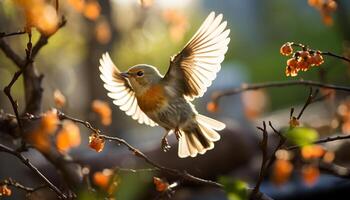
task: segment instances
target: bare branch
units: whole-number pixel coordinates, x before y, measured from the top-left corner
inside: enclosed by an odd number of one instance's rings
[[[60,198],[65,199],[67,198],[65,194],[64,194],[40,172],[29,160],[29,159],[25,157],[20,153],[4,145],[0,144],[0,151],[10,154],[16,157],[21,160],[21,162],[27,166],[29,168],[42,180],[47,184],[49,188],[55,192]]]
[[[223,187],[222,184],[209,180],[204,179],[194,176],[190,174],[185,171],[178,171],[180,170],[165,167],[153,161],[141,151],[131,145],[123,139],[116,137],[109,136],[101,134],[101,131],[93,127],[89,122],[78,119],[68,116],[61,112],[57,112],[60,119],[68,119],[74,122],[79,123],[85,126],[97,134],[99,134],[99,137],[103,138],[106,140],[112,141],[116,142],[125,146],[136,156],[142,158],[145,162],[166,173],[170,175],[174,175],[180,177],[180,179],[186,180],[191,182],[213,186],[218,187]]]
[[[8,33],[0,32],[0,38],[11,37],[12,36],[25,34],[27,32],[23,30],[20,30],[16,32]]]
[[[332,89],[340,91],[350,92],[350,87],[322,83],[309,80],[298,80],[294,81],[270,82],[254,84],[247,85],[249,84],[243,84],[239,87],[213,93],[212,98],[213,102],[218,102],[221,97],[233,95],[247,91],[252,90],[263,89],[263,88],[284,87],[294,86],[296,85],[313,86],[321,88],[325,88]]]
[[[25,186],[14,180],[10,178],[6,179],[5,180],[0,182],[0,186],[3,185],[12,186],[19,189],[24,191],[28,193],[31,193],[36,191],[40,189],[48,187],[47,185],[42,185],[34,188]]]
[[[317,144],[326,143],[339,140],[343,140],[350,139],[350,135],[340,135],[336,136],[331,136],[323,139],[317,140],[311,143],[305,144],[306,145],[313,144]],[[295,146],[291,146],[287,148],[285,149],[287,150],[292,150],[297,149],[303,146],[304,145],[293,145]]]

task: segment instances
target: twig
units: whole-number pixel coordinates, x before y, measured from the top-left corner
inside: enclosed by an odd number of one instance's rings
[[[0,37],[0,48],[9,59],[16,64],[17,67],[20,68],[24,65],[25,61],[13,50],[12,49],[4,40],[4,39]]]
[[[58,115],[61,120],[64,119],[68,119],[74,122],[82,124],[88,128],[89,129],[98,134],[99,134],[99,137],[106,139],[104,140],[114,141],[125,146],[136,156],[142,158],[145,162],[166,173],[170,175],[174,175],[179,177],[182,179],[193,182],[195,183],[208,185],[223,188],[222,184],[218,183],[214,181],[204,179],[194,176],[190,174],[185,171],[178,171],[180,170],[165,167],[153,161],[142,152],[136,148],[131,145],[123,139],[116,137],[109,136],[101,134],[101,131],[93,127],[89,122],[78,119],[68,116],[61,112],[58,112]]]
[[[34,188],[25,186],[14,180],[10,178],[6,179],[5,180],[0,182],[0,185],[5,185],[12,186],[19,189],[24,191],[28,193],[32,193],[40,189],[48,187],[47,185],[42,185]]]
[[[268,156],[267,152],[268,146],[267,148],[268,138],[268,134],[266,128],[266,124],[264,120],[263,123],[263,128],[259,127],[256,127],[262,132],[263,136],[262,141],[261,140],[260,146],[262,153],[262,161],[258,179],[255,186],[252,191],[251,195],[251,199],[255,199],[258,192],[260,188],[260,186],[264,178],[266,170],[266,164],[268,161]]]
[[[6,95],[10,101],[17,120],[20,131],[22,138],[24,135],[23,126],[19,116],[18,107],[17,101],[14,100],[11,94],[11,89],[14,84],[18,79],[28,65],[32,62],[31,57],[32,47],[31,38],[32,36],[30,31],[28,34],[28,36],[29,40],[27,44],[26,53],[26,61],[24,66],[22,66],[20,70],[16,72],[8,85],[3,90]],[[25,146],[23,142],[22,141],[22,146]]]
[[[336,136],[331,136],[323,139],[317,140],[311,143],[305,144],[306,145],[313,144],[317,144],[326,143],[339,140],[343,140],[350,139],[350,135],[340,135]],[[291,146],[285,149],[288,150],[292,150],[297,149],[303,146],[304,145],[295,145]]]
[[[320,51],[322,55],[324,55],[334,57],[338,59],[344,60],[345,61],[350,62],[350,59],[346,57],[342,56],[340,56],[331,52],[324,52]],[[312,51],[316,52],[318,50],[311,49],[307,47],[309,46],[300,43],[296,43],[293,42],[289,43],[293,46],[295,46],[303,48],[303,49],[308,51]]]
[[[350,87],[336,85],[330,84],[326,84],[309,80],[297,80],[293,81],[270,82],[254,84],[246,85],[248,84],[242,84],[241,87],[230,89],[223,91],[213,93],[212,98],[213,102],[218,102],[221,97],[233,95],[240,93],[245,91],[254,90],[265,88],[280,87],[286,87],[298,85],[311,86],[322,88],[334,89],[334,90],[350,92]]]
[[[262,193],[259,190],[261,184],[268,170],[272,165],[275,160],[275,153],[282,147],[286,140],[286,138],[278,131],[274,128],[271,122],[272,121],[269,121],[269,125],[272,130],[273,130],[275,134],[277,134],[279,138],[279,142],[278,144],[273,151],[270,157],[269,157],[267,152],[268,150],[268,134],[265,121],[263,121],[263,127],[256,127],[262,132],[263,136],[261,143],[261,149],[263,157],[262,159],[261,168],[259,173],[259,177],[255,186],[252,190],[250,197],[250,199],[261,199],[262,197],[261,198]]]
[[[54,185],[33,165],[29,160],[29,159],[25,157],[20,153],[4,145],[0,144],[0,151],[5,152],[17,157],[17,158],[21,160],[21,162],[27,166],[29,168],[41,179],[47,184],[49,188],[53,190],[60,198],[65,199],[67,198],[65,194],[64,194]]]
[[[20,30],[16,32],[8,33],[0,32],[0,38],[8,37],[17,35],[21,35],[26,33],[26,31]]]
[[[309,94],[307,99],[304,105],[298,115],[297,118],[299,120],[303,114],[305,110],[315,99],[319,91],[320,90],[316,90],[314,94],[311,86],[309,92],[309,93]]]
[[[49,35],[47,35],[41,34],[40,37],[34,46],[32,52],[32,58],[34,59],[38,53],[40,49],[48,43],[48,39],[54,34],[67,23],[67,21],[63,15],[62,18],[56,30],[57,31],[55,31]]]

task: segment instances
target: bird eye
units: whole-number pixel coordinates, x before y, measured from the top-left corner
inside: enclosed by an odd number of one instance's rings
[[[138,71],[137,74],[137,76],[141,77],[142,76],[145,74],[141,71]]]

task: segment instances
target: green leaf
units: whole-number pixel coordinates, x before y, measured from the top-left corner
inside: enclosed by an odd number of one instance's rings
[[[304,127],[297,127],[293,128],[290,128],[285,131],[284,130],[284,135],[287,139],[287,140],[295,145],[303,146],[306,145],[310,144],[317,140],[319,137],[318,133],[315,129]]]
[[[234,179],[231,177],[224,176],[219,178],[219,182],[224,185],[224,190],[226,191],[228,199],[231,200],[246,200],[248,197],[248,193],[247,188],[248,190],[248,184],[245,182],[240,180]]]

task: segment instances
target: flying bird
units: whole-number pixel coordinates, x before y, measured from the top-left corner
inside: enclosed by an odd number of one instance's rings
[[[100,63],[99,69],[101,73],[100,77],[103,81],[109,97],[113,99],[113,103],[118,106],[123,111],[141,124],[153,126],[162,126],[166,131],[161,142],[163,150],[166,151],[170,148],[166,138],[170,133],[175,133],[178,143],[178,157],[183,158],[190,156],[194,157],[207,151],[214,148],[214,143],[220,139],[220,135],[216,132],[225,128],[225,124],[216,120],[205,116],[198,113],[191,101],[203,95],[216,77],[228,48],[230,40],[229,36],[230,30],[226,28],[227,22],[222,20],[223,14],[216,15],[212,11],[194,35],[180,52],[176,55],[171,57],[169,69],[165,75],[161,75],[157,68],[153,66],[145,64],[139,64],[130,68],[125,72],[121,72],[113,63],[108,53],[103,54]]]

